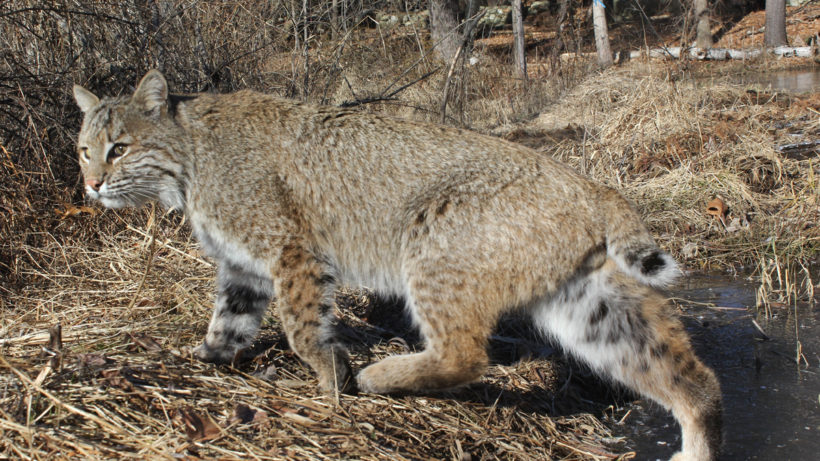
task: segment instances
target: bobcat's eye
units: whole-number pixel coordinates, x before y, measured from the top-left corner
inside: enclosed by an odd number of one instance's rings
[[[88,150],[86,147],[82,147],[81,149],[80,147],[80,157],[82,161],[86,163],[90,162],[90,158],[88,154]]]
[[[107,160],[109,163],[124,155],[127,151],[127,145],[118,143],[113,146],[109,151],[107,155]]]

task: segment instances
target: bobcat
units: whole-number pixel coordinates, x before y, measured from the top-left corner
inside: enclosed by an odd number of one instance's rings
[[[193,351],[203,361],[224,362],[251,344],[273,295],[292,350],[316,371],[322,388],[380,393],[411,392],[451,388],[477,379],[488,364],[487,341],[500,314],[513,310],[528,311],[537,327],[600,374],[653,399],[672,411],[682,427],[683,442],[675,460],[715,460],[721,441],[721,399],[718,379],[694,355],[688,337],[666,299],[653,288],[668,285],[679,272],[671,256],[659,249],[631,205],[618,192],[590,181],[550,158],[520,145],[458,129],[335,108],[301,104],[248,90],[230,94],[169,95],[166,81],[159,71],[149,71],[131,96],[101,99],[76,84],[73,95],[85,115],[77,144],[87,195],[108,207],[137,206],[152,200],[185,213],[203,249],[219,263],[215,307],[204,342]],[[353,381],[345,349],[332,336],[334,292],[339,283],[365,285],[381,293],[402,296],[426,343],[423,352],[388,357],[361,370]]]

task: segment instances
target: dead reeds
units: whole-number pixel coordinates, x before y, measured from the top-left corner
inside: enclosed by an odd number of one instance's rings
[[[814,299],[813,270],[820,247],[820,204],[816,180],[820,165],[816,141],[820,136],[820,100],[816,94],[793,95],[711,81],[674,73],[674,68],[651,69],[639,63],[592,76],[529,124],[506,136],[515,138],[556,135],[560,141],[541,148],[599,180],[619,188],[636,203],[661,244],[682,261],[699,268],[746,270],[762,277],[761,304]],[[725,206],[719,214],[709,213],[707,203],[718,198]]]

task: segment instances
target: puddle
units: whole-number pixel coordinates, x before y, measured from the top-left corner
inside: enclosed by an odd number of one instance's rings
[[[789,70],[759,73],[751,73],[729,77],[731,82],[740,85],[758,85],[770,90],[781,91],[798,94],[803,93],[807,93],[820,92],[820,69],[814,69],[810,70]]]
[[[700,303],[709,303],[724,308],[719,310],[696,305],[686,308],[685,321],[699,355],[718,375],[721,382],[725,408],[723,460],[803,460],[816,459],[820,450],[820,307],[798,306],[796,317],[794,308],[775,309],[775,318],[768,319],[757,315],[754,308],[756,284],[719,277],[691,276],[687,282],[672,292],[673,296]],[[638,453],[637,460],[665,460],[680,447],[679,430],[672,418],[657,406],[641,400],[615,412],[609,423],[617,434],[628,438],[627,446]],[[796,334],[801,344],[803,357],[800,366],[795,365],[796,349]],[[769,339],[758,331],[751,320],[756,320]],[[622,425],[614,423],[631,410]]]

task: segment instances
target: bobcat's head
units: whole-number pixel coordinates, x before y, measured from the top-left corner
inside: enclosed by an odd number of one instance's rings
[[[182,208],[184,200],[184,167],[180,153],[185,152],[184,138],[169,112],[169,104],[167,83],[159,71],[152,70],[143,77],[132,97],[104,98],[100,99],[89,91],[76,84],[73,89],[75,100],[85,114],[77,144],[80,165],[84,177],[86,195],[111,208],[138,206],[150,200],[158,200],[170,208]]]

